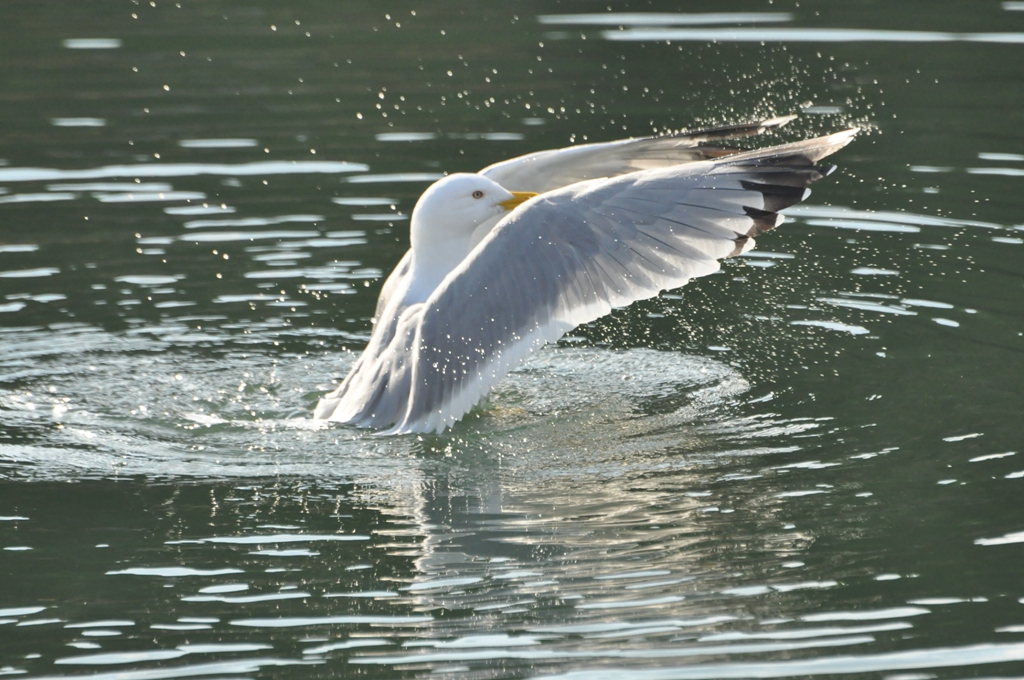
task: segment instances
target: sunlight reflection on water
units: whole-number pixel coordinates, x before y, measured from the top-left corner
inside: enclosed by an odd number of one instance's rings
[[[0,84],[6,119],[0,140],[0,566],[0,675],[105,679],[268,676],[672,678],[862,676],[909,678],[1020,675],[1019,508],[1020,243],[1019,175],[1024,154],[1011,123],[1020,107],[1018,2],[959,9],[918,4],[877,6],[872,14],[816,1],[777,12],[606,12],[569,1],[557,10],[481,5],[459,16],[426,6],[405,12],[301,0],[286,12],[211,1],[67,9],[44,17],[32,3],[14,3],[0,33],[12,76]],[[312,405],[343,377],[366,339],[382,278],[403,254],[415,196],[434,179],[542,148],[800,112],[789,130],[753,143],[786,141],[858,122],[872,129],[835,160],[841,168],[754,251],[710,276],[584,327],[514,371],[466,420],[444,435],[389,437],[311,420]]]

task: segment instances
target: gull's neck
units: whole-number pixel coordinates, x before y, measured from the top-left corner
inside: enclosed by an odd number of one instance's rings
[[[458,229],[446,229],[428,228],[417,219],[418,215],[414,212],[410,231],[412,256],[410,275],[410,285],[405,297],[406,305],[425,301],[451,271],[462,262],[472,249],[472,231],[460,234]]]

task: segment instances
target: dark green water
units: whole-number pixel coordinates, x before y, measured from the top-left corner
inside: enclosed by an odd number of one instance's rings
[[[1024,676],[1024,264],[1024,3],[956,2],[489,3],[5,0],[0,15],[0,676],[118,678],[422,677],[725,678],[828,677],[907,679]],[[802,117],[765,144],[863,124],[867,132],[835,157],[839,170],[752,253],[680,291],[625,309],[538,353],[452,431],[442,436],[384,437],[310,421],[315,400],[342,376],[365,340],[382,278],[407,248],[407,214],[431,178],[539,149],[796,112]],[[710,11],[754,16],[692,17]]]

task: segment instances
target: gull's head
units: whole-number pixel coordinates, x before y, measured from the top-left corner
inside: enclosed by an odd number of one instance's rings
[[[411,220],[411,236],[413,248],[417,248],[417,242],[437,243],[457,238],[469,237],[479,227],[488,222],[495,222],[502,216],[535,195],[528,192],[512,192],[482,175],[463,173],[456,173],[437,181],[424,192],[413,209]]]

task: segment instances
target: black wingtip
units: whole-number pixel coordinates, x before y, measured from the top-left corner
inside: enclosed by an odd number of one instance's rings
[[[775,212],[745,206],[744,211],[753,221],[753,225],[746,235],[748,237],[755,237],[762,233],[772,230],[782,222],[782,216]]]

